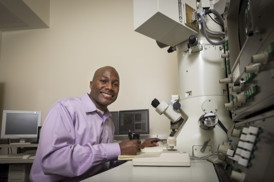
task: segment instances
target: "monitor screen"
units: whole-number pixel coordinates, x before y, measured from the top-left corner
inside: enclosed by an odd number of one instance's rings
[[[117,111],[112,111],[110,112],[112,116],[112,120],[114,124],[115,128],[114,136],[115,135],[119,135],[119,112]]]
[[[8,110],[4,110],[3,112],[2,123],[1,134],[1,138],[9,138],[11,139],[16,138],[20,139],[29,138],[37,138],[38,132],[38,127],[41,126],[41,112],[39,111],[28,111]]]
[[[149,111],[148,109],[144,109],[142,110],[127,110],[119,111],[119,134],[128,134],[129,130],[132,132],[142,134],[149,134]]]

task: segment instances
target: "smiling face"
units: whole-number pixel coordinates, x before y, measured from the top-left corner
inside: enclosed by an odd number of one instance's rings
[[[97,108],[103,111],[107,110],[107,106],[114,102],[117,98],[119,90],[119,76],[117,72],[113,67],[107,66],[108,67],[103,67],[98,69],[95,73],[93,79],[90,83],[90,87],[91,91],[90,93],[90,97],[95,104]]]

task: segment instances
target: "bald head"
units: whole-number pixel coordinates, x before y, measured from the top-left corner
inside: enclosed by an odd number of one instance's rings
[[[100,76],[103,72],[107,71],[111,71],[111,72],[115,73],[119,80],[119,75],[115,68],[111,66],[103,66],[105,67],[98,68],[95,72],[93,76],[93,80],[97,78],[96,77]]]

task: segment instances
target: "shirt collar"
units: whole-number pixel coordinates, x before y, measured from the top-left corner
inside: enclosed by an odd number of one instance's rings
[[[91,112],[95,112],[99,113],[98,108],[97,110],[96,106],[92,100],[90,99],[89,94],[84,94],[81,98],[82,101],[85,107],[85,112],[87,113]],[[110,113],[108,109],[104,112],[103,117],[104,115],[107,119],[110,115]]]

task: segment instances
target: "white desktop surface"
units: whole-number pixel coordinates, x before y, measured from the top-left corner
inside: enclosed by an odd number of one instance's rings
[[[154,182],[180,182],[184,181],[189,182],[217,182],[219,181],[213,165],[213,164],[205,160],[191,160],[191,167],[155,167],[133,166],[131,160],[119,166],[89,178],[82,181],[87,182],[110,182],[108,181],[115,182],[147,182],[145,181]]]

